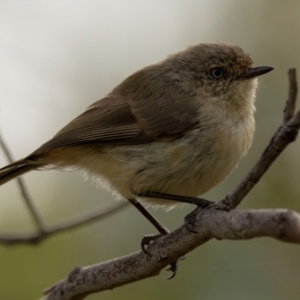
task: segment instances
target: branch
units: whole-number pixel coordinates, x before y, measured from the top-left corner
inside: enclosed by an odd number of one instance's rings
[[[46,226],[38,210],[33,201],[29,192],[26,187],[25,183],[21,177],[20,177],[16,179],[17,181],[18,186],[22,196],[27,206],[38,229],[41,234],[46,232],[47,231]],[[0,136],[0,145],[9,163],[13,163],[13,158],[1,135]]]
[[[183,226],[149,245],[147,251],[151,252],[151,257],[140,251],[124,257],[82,268],[78,267],[73,270],[68,277],[45,291],[43,300],[80,300],[91,294],[120,286],[159,274],[162,269],[179,258],[213,238],[220,239],[238,240],[266,236],[275,238],[282,241],[300,244],[300,215],[293,211],[279,209],[271,210],[251,210],[239,211],[234,209],[255,185],[289,143],[293,142],[297,137],[300,125],[300,110],[295,114],[295,106],[297,90],[296,75],[295,69],[290,69],[289,74],[290,83],[289,96],[284,112],[284,121],[275,133],[269,144],[258,161],[246,177],[231,194],[227,195],[222,201],[209,205],[205,208],[198,208],[189,219],[193,223],[193,228],[197,233],[192,233]]]
[[[43,219],[34,203],[34,202],[22,178],[20,177],[16,179],[19,189],[24,200],[32,216],[35,223],[39,230],[36,232],[24,234],[0,234],[0,243],[8,245],[25,244],[32,243],[30,244],[35,244],[39,243],[48,237],[56,233],[79,227],[107,217],[120,210],[126,207],[130,203],[126,202],[118,202],[113,204],[106,207],[102,207],[92,212],[86,213],[74,219],[60,224],[55,226],[49,227],[44,223]],[[9,163],[13,163],[13,158],[6,144],[0,134],[0,145]]]
[[[101,207],[94,211],[83,214],[72,220],[62,223],[58,225],[47,228],[43,231],[35,232],[37,233],[19,234],[0,234],[0,242],[7,245],[11,245],[29,243],[36,244],[42,241],[52,235],[56,233],[79,227],[97,221],[101,220],[111,215],[128,206],[130,204],[127,202],[116,202],[106,207]]]
[[[147,249],[151,254],[151,257],[141,251],[120,258],[86,267],[77,267],[72,271],[68,277],[44,292],[47,295],[42,300],[79,300],[83,299],[90,294],[118,287],[130,283],[150,277],[158,275],[162,269],[179,258],[213,238],[222,239],[237,240],[248,239],[256,237],[267,236],[275,238],[282,241],[286,241],[300,244],[300,215],[295,212],[287,210],[247,210],[243,211],[233,210],[229,212],[217,209],[214,207],[209,207],[208,209],[200,210],[195,219],[194,229],[199,232],[197,234],[191,233],[183,226],[164,237],[151,244]]]

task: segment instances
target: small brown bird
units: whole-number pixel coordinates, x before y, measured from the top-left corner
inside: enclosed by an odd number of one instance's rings
[[[69,123],[51,139],[31,154],[20,160],[1,169],[0,174],[0,185],[31,170],[38,170],[47,167],[58,169],[73,167],[92,176],[121,196],[127,199],[139,209],[162,234],[168,233],[166,229],[148,213],[138,200],[150,204],[173,207],[182,201],[196,203],[185,196],[195,197],[204,193],[222,181],[235,167],[251,146],[255,125],[254,115],[255,109],[254,103],[257,84],[257,77],[274,69],[266,66],[254,67],[250,56],[237,46],[224,43],[197,44],[158,63],[147,67],[131,75],[102,99],[89,106],[86,111]],[[142,243],[144,247],[150,240],[144,239]]]

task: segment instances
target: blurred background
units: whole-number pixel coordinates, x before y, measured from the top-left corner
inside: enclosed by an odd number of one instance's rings
[[[226,181],[204,196],[211,200],[220,200],[235,187],[257,160],[282,120],[282,113],[288,91],[287,71],[291,66],[300,69],[300,1],[181,0],[68,1],[0,1],[0,121],[1,133],[16,159],[27,155],[51,137],[64,125],[84,110],[86,106],[101,98],[132,72],[163,59],[168,55],[200,42],[224,41],[238,44],[249,52],[257,65],[272,65],[276,70],[262,78],[257,98],[257,129],[253,146],[249,154]],[[89,297],[88,300],[165,299],[201,299],[260,300],[299,299],[300,289],[300,259],[299,246],[280,242],[267,238],[245,241],[211,241],[189,254],[185,261],[180,262],[178,275],[171,281],[164,280],[168,273],[164,272],[159,276]],[[142,235],[157,232],[134,208],[129,207],[103,221],[50,237],[38,246],[23,245],[7,247],[0,244],[0,299],[10,300],[39,298],[43,289],[63,278],[77,265],[84,266],[107,260],[139,250]],[[94,187],[75,173],[51,171],[47,172],[33,172],[25,176],[25,180],[47,224],[55,224],[114,201],[111,195]],[[300,139],[288,147],[244,201],[239,208],[287,208],[300,211],[300,158]],[[0,188],[0,233],[25,233],[35,229],[15,182],[10,182]],[[182,225],[184,217],[193,207],[166,212],[160,210],[152,211],[159,220],[172,230]],[[7,161],[0,150],[0,166],[6,165]]]

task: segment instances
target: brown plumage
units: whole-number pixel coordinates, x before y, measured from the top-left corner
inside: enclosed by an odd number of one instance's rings
[[[197,196],[207,191],[225,178],[248,150],[251,144],[255,126],[253,114],[255,110],[254,103],[257,81],[255,77],[271,70],[270,66],[253,69],[251,58],[240,47],[223,43],[198,44],[169,57],[163,61],[138,71],[126,79],[104,98],[89,106],[86,111],[69,123],[53,137],[30,155],[0,170],[0,185],[26,172],[48,166],[55,168],[74,167],[90,174],[96,178],[104,181],[120,195],[127,198],[134,198],[134,192],[141,193],[148,190],[180,195]],[[144,199],[152,202],[166,205],[175,203],[157,199]]]

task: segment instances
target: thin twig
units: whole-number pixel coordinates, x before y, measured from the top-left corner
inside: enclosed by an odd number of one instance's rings
[[[20,177],[18,178],[17,179],[17,183],[22,196],[28,208],[35,223],[38,228],[39,232],[43,233],[47,231],[47,227],[43,220],[43,219],[38,210],[22,178]],[[0,145],[9,163],[13,163],[13,158],[8,148],[1,135],[0,133]]]
[[[152,254],[150,256],[140,251],[118,258],[86,267],[77,267],[70,273],[68,277],[44,291],[45,296],[41,300],[80,300],[85,298],[90,294],[111,289],[144,279],[158,275],[162,269],[172,262],[177,260],[185,254],[202,245],[213,238],[233,240],[242,240],[265,236],[272,237],[279,240],[300,244],[300,215],[296,212],[282,209],[274,210],[248,210],[242,211],[234,210],[228,211],[216,210],[211,206],[199,212],[194,228],[198,233],[192,233],[186,230],[185,226],[180,227],[168,235],[159,239],[146,249]]]
[[[284,124],[286,124],[293,116],[295,112],[296,104],[297,93],[298,91],[296,73],[296,69],[294,68],[292,69],[290,69],[288,73],[289,79],[289,84],[290,82],[289,89],[289,94],[284,111],[283,125]]]
[[[67,230],[76,228],[104,218],[109,216],[114,213],[126,207],[129,204],[126,202],[117,202],[113,204],[106,207],[102,207],[92,212],[86,213],[73,219],[74,220],[67,221],[55,226],[49,227],[45,224],[22,178],[20,177],[16,179],[22,196],[29,210],[38,229],[37,232],[28,233],[20,234],[0,234],[0,243],[8,245],[12,245],[28,243],[35,244],[39,243],[48,237],[56,233]],[[13,158],[10,151],[7,146],[0,133],[0,145],[9,163],[13,163]]]
[[[115,202],[112,204],[105,207],[102,207],[94,211],[83,214],[72,220],[63,222],[63,223],[48,228],[47,231],[33,233],[23,234],[0,234],[0,243],[8,245],[22,244],[27,243],[36,244],[42,241],[46,238],[56,233],[79,227],[105,218],[119,211],[129,205],[129,202]]]

